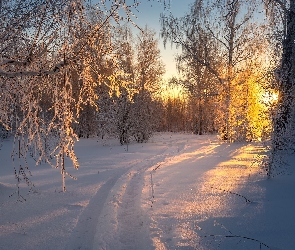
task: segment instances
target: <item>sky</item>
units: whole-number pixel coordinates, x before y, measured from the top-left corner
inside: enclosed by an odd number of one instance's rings
[[[170,0],[170,8],[165,10],[163,2],[159,2],[159,0],[142,0],[138,8],[138,12],[133,13],[138,17],[135,19],[135,23],[140,27],[144,27],[146,25],[157,33],[157,37],[159,40],[159,46],[161,53],[162,59],[166,67],[166,72],[164,78],[167,79],[173,76],[176,76],[177,74],[175,59],[175,55],[177,52],[176,48],[174,47],[171,48],[170,44],[167,44],[166,48],[164,48],[163,41],[160,37],[160,31],[161,27],[160,22],[160,14],[164,12],[167,13],[171,12],[175,16],[181,17],[187,12],[189,11],[189,6],[196,0]]]
[[[132,8],[133,14],[137,17],[133,19],[136,25],[143,28],[147,25],[149,29],[154,30],[159,41],[159,48],[161,52],[162,60],[165,65],[166,71],[164,78],[165,80],[177,75],[176,65],[175,60],[175,56],[179,50],[169,44],[164,49],[163,41],[160,36],[161,25],[160,24],[160,14],[163,13],[168,14],[170,11],[174,16],[179,17],[184,16],[189,10],[191,5],[196,1],[194,0],[126,0],[127,4],[131,5],[135,2],[140,3],[136,9]],[[169,3],[169,7],[165,8],[164,2]],[[93,0],[92,3],[94,4],[100,1],[97,0]],[[136,30],[134,32],[136,35]]]

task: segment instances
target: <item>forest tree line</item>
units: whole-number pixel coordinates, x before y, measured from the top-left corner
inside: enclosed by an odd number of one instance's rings
[[[279,57],[275,58],[274,53],[271,49],[274,32],[267,26],[265,21],[255,17],[260,10],[253,0],[250,6],[248,1],[196,1],[187,14],[181,18],[176,18],[172,15],[162,15],[160,19],[162,24],[161,35],[165,42],[181,48],[181,52],[176,56],[179,79],[173,78],[168,83],[173,86],[181,86],[183,94],[168,96],[160,96],[164,67],[161,63],[156,34],[146,28],[141,31],[134,41],[132,31],[127,25],[122,32],[126,35],[121,35],[115,39],[121,49],[115,52],[118,56],[120,70],[130,78],[124,78],[126,85],[120,85],[120,91],[106,88],[98,94],[98,112],[93,111],[94,117],[82,112],[83,122],[79,122],[81,136],[112,134],[117,136],[122,144],[134,138],[139,142],[147,141],[153,131],[185,131],[197,134],[218,133],[221,139],[231,142],[240,141],[265,140],[271,136],[275,98],[271,99],[277,92],[274,70],[278,67]]]

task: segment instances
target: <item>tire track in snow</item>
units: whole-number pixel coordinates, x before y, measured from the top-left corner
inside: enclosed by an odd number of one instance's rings
[[[141,207],[141,191],[143,187],[143,174],[145,170],[144,168],[142,171],[133,173],[127,186],[118,213],[119,235],[119,239],[123,246],[122,249],[131,250],[143,249],[147,250],[149,249],[153,249],[152,242],[149,237],[149,219]]]
[[[129,172],[129,180],[124,184],[125,190],[118,212],[118,236],[121,247],[118,249],[131,250],[137,250],[139,249],[144,250],[155,249],[151,238],[150,225],[150,219],[147,213],[142,207],[142,191],[145,185],[144,180],[146,172],[155,167],[180,154],[185,147],[186,143],[177,141],[179,142],[175,144],[170,144],[165,150],[151,158],[144,161]]]
[[[140,249],[143,250],[154,249],[153,243],[150,236],[150,219],[146,213],[141,207],[142,197],[141,197],[144,186],[144,178],[146,171],[155,166],[164,162],[168,159],[177,155],[184,149],[185,142],[176,145],[168,145],[166,149],[153,157],[144,159],[130,167],[129,170],[122,175],[112,189],[105,203],[104,211],[101,214],[96,231],[96,235],[94,241],[93,249],[124,250]]]
[[[68,242],[64,250],[90,250],[93,246],[93,242],[99,217],[103,209],[106,200],[110,191],[113,187],[122,174],[126,169],[123,171],[121,170],[117,175],[108,179],[99,189],[95,195],[90,201],[86,208],[82,212],[80,216],[76,226],[70,237]]]

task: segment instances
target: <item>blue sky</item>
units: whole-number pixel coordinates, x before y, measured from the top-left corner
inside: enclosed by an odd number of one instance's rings
[[[134,14],[138,17],[135,21],[138,26],[143,27],[146,25],[150,28],[157,32],[157,36],[159,40],[159,46],[161,51],[162,59],[166,67],[166,71],[165,78],[168,78],[172,76],[177,74],[174,56],[178,51],[174,48],[170,48],[172,47],[168,44],[165,50],[162,40],[159,35],[160,29],[160,23],[159,19],[161,13],[169,11],[175,16],[182,16],[189,11],[189,6],[196,0],[170,0],[170,9],[166,10],[164,8],[163,0],[160,2],[157,0],[142,0],[138,8],[138,13],[136,10]]]
[[[138,26],[144,28],[146,24],[150,29],[152,29],[157,33],[157,37],[159,40],[159,46],[161,53],[162,59],[166,67],[166,73],[164,77],[167,79],[177,74],[176,66],[174,58],[177,50],[168,44],[166,48],[164,48],[163,41],[160,37],[160,28],[161,30],[160,21],[160,13],[167,13],[171,12],[175,16],[180,17],[189,11],[190,7],[196,0],[126,0],[127,3],[131,5],[136,2],[140,3],[136,10],[132,9],[134,10],[134,14],[137,18],[133,20]],[[168,9],[164,7],[164,1],[171,2]],[[96,4],[100,0],[92,0],[92,3]],[[109,0],[109,3],[113,1]],[[106,3],[108,4],[108,0]]]

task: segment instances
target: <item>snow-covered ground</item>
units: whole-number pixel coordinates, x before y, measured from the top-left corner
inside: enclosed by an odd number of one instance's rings
[[[265,152],[259,143],[240,143],[228,144],[218,141],[216,136],[199,136],[188,134],[160,133],[154,136],[149,143],[129,145],[128,150],[114,140],[100,141],[96,139],[83,139],[77,143],[76,148],[81,168],[77,171],[68,166],[67,170],[79,180],[66,179],[67,192],[61,192],[61,178],[59,171],[46,165],[31,168],[36,191],[27,194],[27,187],[23,185],[21,192],[26,201],[19,202],[16,195],[9,197],[15,190],[15,181],[11,165],[11,141],[5,140],[0,151],[0,250],[40,249],[67,250],[82,249],[139,250],[148,249],[295,249],[295,195],[295,177],[291,174],[267,180],[256,159]]]

